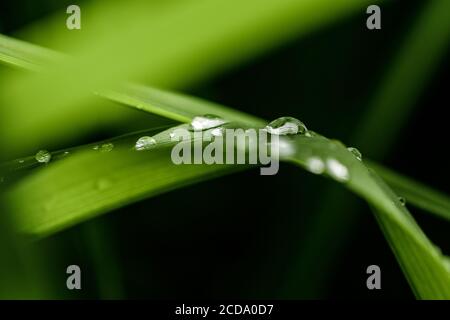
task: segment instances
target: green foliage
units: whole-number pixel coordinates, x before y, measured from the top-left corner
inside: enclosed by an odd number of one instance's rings
[[[303,1],[291,0],[273,1],[265,0],[240,2],[240,10],[236,14],[236,2],[221,0],[217,2],[188,0],[179,5],[141,2],[127,11],[120,3],[105,7],[97,5],[91,6],[92,13],[102,9],[101,19],[91,20],[93,31],[76,39],[65,40],[66,33],[52,27],[52,21],[39,29],[54,32],[50,47],[73,53],[74,57],[69,58],[45,49],[0,35],[0,62],[39,72],[30,74],[11,73],[6,79],[0,93],[9,106],[3,113],[5,123],[6,151],[21,152],[50,139],[62,140],[69,131],[71,137],[83,133],[67,126],[67,120],[84,122],[83,130],[95,124],[98,117],[117,121],[122,113],[107,112],[107,108],[89,108],[93,90],[102,98],[182,122],[187,122],[198,114],[217,114],[242,126],[261,127],[265,122],[257,117],[203,100],[140,85],[122,84],[128,80],[143,79],[156,86],[182,87],[196,82],[267,49],[300,33],[305,33],[362,5],[362,1]],[[7,189],[4,200],[12,214],[11,219],[17,231],[39,237],[51,235],[76,224],[133,202],[194,183],[247,168],[243,166],[221,165],[175,165],[171,162],[169,133],[171,129],[156,134],[157,147],[140,153],[132,149],[138,135],[131,134],[114,140],[114,149],[109,152],[97,152],[86,146],[72,149],[70,155],[31,172]],[[368,168],[343,146],[322,136],[307,137],[299,135],[285,141],[296,153],[285,160],[308,170],[311,157],[337,161],[347,168],[350,179],[342,185],[366,201],[374,213],[380,226],[416,296],[423,299],[450,299],[450,275],[448,260],[423,232],[395,194],[375,172],[379,172],[388,183],[411,203],[447,219],[450,215],[448,197],[371,163],[375,171]],[[381,96],[382,106],[371,116],[365,132],[373,131],[373,122],[380,119],[379,112],[396,101],[397,95],[388,88]],[[411,60],[399,65],[387,85],[397,84],[407,77]],[[431,32],[446,26],[439,18],[436,26],[427,19],[419,27],[421,39]],[[123,12],[123,27],[118,34],[112,34],[106,26],[118,12]],[[448,2],[439,1],[430,12],[440,17]],[[436,40],[433,51],[438,57],[445,42]],[[427,74],[429,67],[418,69],[419,74]],[[30,137],[19,144],[15,143],[22,136]],[[127,46],[122,45],[124,38],[129,42]],[[30,112],[30,104],[38,111]],[[415,44],[412,49],[422,52]],[[236,42],[244,44],[236,48]]]

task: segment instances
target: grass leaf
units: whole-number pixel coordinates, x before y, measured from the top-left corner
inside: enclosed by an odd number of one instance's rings
[[[51,20],[35,25],[34,30],[22,33],[25,39],[33,38],[30,34],[40,34],[34,41],[48,44],[49,48],[70,54],[74,59],[59,62],[46,68],[45,72],[31,75],[13,74],[4,77],[1,87],[1,94],[10,107],[2,116],[5,145],[9,152],[20,153],[57,139],[65,139],[69,130],[74,137],[81,122],[87,128],[95,127],[97,118],[108,119],[116,116],[92,106],[91,91],[110,88],[126,81],[144,80],[153,86],[167,88],[181,88],[195,84],[295,37],[312,31],[369,3],[361,0],[217,0],[153,1],[133,0],[125,2],[98,1],[83,5],[83,12],[90,12],[83,17],[83,28],[78,32],[72,32],[62,25],[66,15],[62,10]],[[113,26],[120,16],[120,29]],[[2,54],[12,63],[11,54]],[[14,50],[22,51],[24,46],[17,46]],[[85,118],[74,118],[82,113]],[[25,61],[30,55],[22,55]],[[25,134],[29,139],[21,139]]]
[[[370,206],[374,209],[375,215],[411,286],[417,297],[423,299],[450,299],[450,273],[446,265],[445,258],[437,247],[433,245],[419,227],[405,207],[399,202],[398,198],[377,175],[354,157],[344,147],[328,141],[313,141],[300,137],[296,141],[298,153],[290,160],[308,169],[308,160],[312,157],[324,159],[336,159],[347,167],[350,173],[350,180],[345,186],[367,201]]]
[[[376,163],[370,162],[369,164],[397,194],[403,197],[407,200],[407,204],[411,204],[428,212],[433,213],[438,216],[447,220],[450,220],[450,198],[444,194],[409,178],[393,171]]]

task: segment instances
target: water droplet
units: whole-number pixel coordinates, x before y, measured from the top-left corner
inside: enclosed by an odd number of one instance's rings
[[[327,172],[329,173],[331,177],[340,182],[345,182],[349,180],[349,172],[346,166],[342,164],[342,163],[335,159],[327,159],[326,164],[327,168]]]
[[[223,119],[215,115],[207,114],[208,115],[198,116],[193,118],[190,124],[189,129],[191,131],[201,131],[217,127],[222,125],[226,123],[227,122]]]
[[[219,128],[215,128],[211,130],[211,135],[215,137],[219,137],[224,135],[223,134],[224,129],[221,127],[217,127]]]
[[[24,159],[20,159],[19,162],[20,164],[21,162],[21,164],[25,162],[25,160]]]
[[[46,150],[41,150],[36,153],[35,158],[38,162],[43,163],[48,163],[51,159],[51,153]]]
[[[146,150],[150,149],[156,145],[157,143],[155,139],[149,136],[143,136],[137,140],[135,145],[135,149],[139,151]]]
[[[308,170],[313,173],[316,174],[321,174],[323,173],[325,169],[325,165],[323,161],[320,158],[316,157],[312,157],[308,159],[306,165]]]
[[[107,143],[103,144],[98,148],[100,152],[109,152],[114,149],[114,144],[112,143]]]
[[[95,150],[99,150],[100,146],[99,145],[95,145],[95,147],[94,145],[92,149]]]
[[[402,206],[405,206],[406,205],[406,201],[405,198],[401,197],[398,197],[398,200]]]
[[[265,128],[270,134],[279,135],[285,135],[304,134],[308,131],[305,125],[299,120],[295,118],[291,117],[281,117],[275,120],[274,120],[268,124]]]
[[[349,151],[355,156],[357,160],[361,161],[362,159],[362,155],[360,151],[356,148],[352,147],[348,147],[347,150]]]

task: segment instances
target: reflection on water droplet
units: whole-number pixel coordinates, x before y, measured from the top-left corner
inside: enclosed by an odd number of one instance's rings
[[[100,146],[99,145],[95,145],[95,147],[94,145],[92,149],[95,150],[99,150]]]
[[[306,165],[308,170],[313,173],[316,174],[321,174],[323,173],[325,169],[325,165],[323,161],[320,158],[316,157],[312,157],[308,159]]]
[[[157,143],[155,139],[149,136],[143,136],[136,141],[135,145],[135,149],[139,151],[146,150],[150,149],[156,145]]]
[[[189,129],[191,131],[201,131],[217,127],[222,125],[226,123],[227,122],[223,119],[215,115],[207,114],[208,115],[198,116],[193,118],[190,124]]]
[[[101,178],[96,182],[96,186],[98,190],[104,190],[109,188],[112,184],[113,183],[109,180],[105,178]]]
[[[25,160],[24,159],[20,159],[19,162],[20,164],[21,162],[21,164],[25,162]]]
[[[349,151],[355,156],[357,160],[361,161],[362,159],[362,155],[360,151],[356,148],[352,147],[348,147],[347,150]]]
[[[114,147],[113,143],[104,143],[106,144],[102,144],[99,148],[99,151],[102,152],[110,152]]]
[[[51,154],[46,150],[41,150],[36,153],[35,158],[38,162],[43,163],[48,163],[51,159]]]
[[[279,135],[285,135],[306,134],[307,130],[306,126],[299,120],[295,118],[291,117],[281,117],[274,120],[268,124],[265,128],[270,134]]]
[[[327,171],[331,177],[340,182],[345,182],[349,180],[349,172],[347,167],[337,160],[335,159],[327,159],[326,163]]]
[[[406,201],[405,198],[401,197],[398,197],[398,199],[401,205],[404,206],[406,205]]]

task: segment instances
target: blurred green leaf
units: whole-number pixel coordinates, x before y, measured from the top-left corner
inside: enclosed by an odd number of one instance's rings
[[[249,0],[245,1],[231,0],[193,0],[154,2],[134,0],[125,2],[98,1],[82,6],[83,17],[82,29],[78,31],[67,30],[64,25],[65,11],[61,12],[47,22],[37,24],[33,29],[49,47],[69,54],[74,58],[69,61],[61,61],[51,66],[42,73],[30,75],[12,74],[4,78],[0,93],[9,106],[2,115],[4,122],[2,130],[8,144],[4,147],[16,154],[39,144],[44,144],[51,140],[64,139],[68,129],[73,136],[82,122],[86,127],[94,125],[97,118],[109,119],[110,114],[89,105],[90,91],[108,89],[126,81],[143,80],[154,86],[176,88],[191,85],[294,37],[311,31],[367,4],[369,0]],[[30,32],[24,32],[24,37],[31,38]],[[21,139],[25,134],[29,139]]]
[[[355,131],[356,133],[354,144],[360,147],[361,151],[369,157],[376,160],[380,159],[391,149],[408,119],[406,115],[410,114],[434,72],[438,69],[439,63],[446,54],[450,41],[450,20],[447,15],[450,10],[450,0],[436,0],[424,3],[424,8],[411,28],[391,63],[386,76],[382,78],[375,96],[371,100],[367,111]]]

